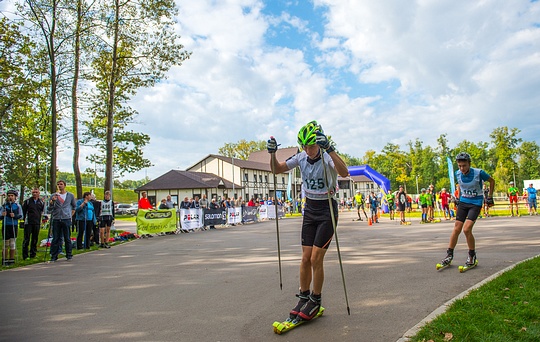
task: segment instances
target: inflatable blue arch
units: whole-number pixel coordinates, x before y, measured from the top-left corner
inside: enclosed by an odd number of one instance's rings
[[[375,183],[386,193],[390,190],[390,180],[384,176],[377,172],[367,165],[363,165],[359,166],[352,166],[348,167],[349,172],[350,176],[364,176],[368,178]]]
[[[390,180],[381,174],[377,172],[367,165],[362,165],[360,166],[352,166],[348,167],[349,172],[350,176],[365,176],[379,186],[386,195],[391,189],[390,184]],[[381,203],[381,207],[384,213],[388,213],[388,206],[385,200]]]

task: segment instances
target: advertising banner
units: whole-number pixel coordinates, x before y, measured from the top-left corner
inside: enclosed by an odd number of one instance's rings
[[[169,232],[176,232],[176,219],[177,221],[176,212],[174,209],[160,210],[147,210],[139,209],[136,219],[137,229],[137,235],[153,234]]]
[[[260,206],[259,207],[259,220],[268,219],[268,214],[267,207],[266,205],[262,205]]]
[[[235,207],[233,208],[227,208],[227,223],[230,224],[237,224],[241,223],[242,215],[242,208],[240,207]]]
[[[247,206],[243,208],[242,213],[242,222],[247,223],[256,222],[259,220],[258,219],[257,215],[258,211],[257,207],[247,207]]]
[[[203,209],[180,209],[180,222],[182,230],[192,230],[200,228],[203,226],[203,220],[202,213]]]
[[[224,225],[227,221],[227,212],[223,209],[225,208],[219,208],[215,209],[204,209],[203,212],[203,225],[206,226]]]
[[[276,218],[276,214],[275,210],[276,210],[274,205],[265,205],[260,207],[266,207],[267,217],[269,219],[274,219]],[[285,215],[285,211],[283,206],[278,205],[278,216],[279,218],[283,218]]]

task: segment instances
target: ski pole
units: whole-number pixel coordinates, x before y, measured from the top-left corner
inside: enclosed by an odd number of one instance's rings
[[[2,266],[6,265],[5,255],[6,253],[6,245],[5,247],[6,242],[5,238],[6,234],[6,223],[7,208],[5,203],[4,202],[4,207],[3,214],[5,213],[6,215],[3,215],[3,219],[2,228],[3,226],[2,245]]]
[[[281,259],[280,244],[279,227],[278,212],[277,203],[274,203],[275,208],[275,212],[276,218],[275,217],[276,227],[277,241],[278,257],[279,271],[280,285],[280,289],[281,291],[283,286],[282,279],[282,272]],[[273,157],[271,156],[273,176],[274,184],[273,183],[274,192],[274,196],[277,197],[277,177],[275,171],[275,153]],[[270,138],[273,139],[273,137]],[[276,202],[276,200],[273,201]]]
[[[52,242],[50,239],[51,231],[53,223],[53,216],[54,206],[50,213],[50,217],[48,221],[49,226],[48,229],[46,241],[46,244],[45,242],[46,247],[44,257],[44,263],[47,262],[47,250],[49,246],[49,242],[50,243],[52,247]],[[52,204],[54,205],[53,206],[57,203],[56,202]]]
[[[344,291],[347,310],[349,317],[350,315],[350,310],[347,291],[344,273],[341,254],[340,249],[336,223],[334,214],[334,210],[332,200],[330,194],[330,188],[328,179],[327,175],[326,166],[324,159],[324,154],[321,159],[321,161],[323,164],[323,169],[325,180],[327,184],[327,194],[329,205],[331,218],[335,236],[336,240],[336,244],[340,269],[342,280]]]

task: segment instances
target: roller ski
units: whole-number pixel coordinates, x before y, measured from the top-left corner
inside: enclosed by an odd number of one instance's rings
[[[324,309],[320,304],[320,297],[315,297],[309,294],[309,289],[308,291],[302,292],[296,295],[299,299],[297,305],[290,311],[289,318],[282,322],[275,321],[273,324],[274,333],[279,334],[289,331],[302,324],[323,315]]]
[[[466,265],[460,266],[458,267],[460,273],[463,273],[477,266],[478,265],[478,261],[475,254],[474,256],[469,256],[465,264]]]
[[[289,317],[286,321],[280,322],[277,321],[273,323],[273,327],[274,333],[278,334],[280,335],[297,327],[309,321],[303,319],[298,317],[293,319]],[[321,306],[320,307],[317,313],[311,320],[313,320],[323,315],[325,308]]]
[[[442,263],[438,263],[436,266],[437,271],[443,270],[451,265],[453,258],[453,254],[449,253],[448,253],[446,257],[440,262]]]
[[[411,225],[411,222],[409,221],[400,221],[400,225]]]

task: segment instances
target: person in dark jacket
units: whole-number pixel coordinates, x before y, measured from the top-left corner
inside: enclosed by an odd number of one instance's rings
[[[28,257],[35,258],[37,253],[37,245],[41,223],[42,215],[44,211],[45,205],[44,201],[40,197],[40,192],[39,188],[32,188],[32,196],[24,201],[22,207],[24,224],[24,238],[22,248],[22,254],[23,260],[27,259]]]

